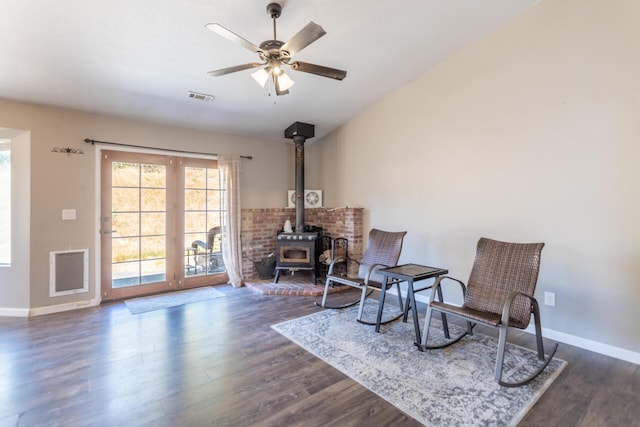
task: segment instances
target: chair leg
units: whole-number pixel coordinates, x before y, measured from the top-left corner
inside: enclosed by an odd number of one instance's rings
[[[425,321],[420,344],[416,343],[415,344],[421,352],[427,349],[440,349],[451,345],[459,341],[468,334],[472,335],[472,328],[476,325],[469,322],[467,322],[467,329],[459,335],[446,341],[442,344],[428,346],[427,343],[429,330],[433,309],[429,303],[427,310]],[[447,334],[448,330],[447,326],[447,330],[443,330],[446,339],[450,338]],[[445,316],[444,312],[437,310],[435,311],[440,311],[441,315]],[[446,326],[443,324],[443,328]]]
[[[327,298],[332,281],[328,277],[325,283],[325,287],[321,303],[319,303],[316,301],[313,303],[316,305],[328,309],[339,309],[346,308],[354,306],[359,303],[362,299],[358,299],[352,302],[346,304],[334,306],[328,305],[326,304]],[[371,294],[371,290],[367,296]]]
[[[330,283],[330,281],[327,277],[327,279],[325,282],[325,288],[323,294],[322,302],[321,305],[322,307],[326,307],[326,301],[329,289]]]
[[[495,380],[500,383],[501,380],[505,348],[506,344],[506,340],[508,332],[508,325],[501,325],[499,328],[499,336],[497,352],[495,371]]]
[[[548,357],[545,360],[539,316],[539,310],[537,302],[532,298],[532,312],[534,317],[534,321],[536,333],[538,359],[544,363],[530,375],[521,381],[513,383],[506,382],[501,380],[502,374],[505,348],[508,325],[500,325],[500,334],[498,348],[498,353],[496,361],[495,379],[501,386],[508,387],[516,387],[524,385],[531,381],[542,372],[553,358],[559,345],[556,342]]]
[[[533,304],[533,310],[534,320],[536,335],[536,339],[538,355],[538,359],[542,361],[544,360],[544,352],[542,336],[541,331],[541,326],[539,316],[539,310],[536,302],[534,299]]]
[[[367,296],[367,286],[363,286],[361,294],[360,303],[356,320],[360,322],[362,321],[362,317],[363,311]]]
[[[418,345],[418,349],[423,352],[426,347],[427,349],[427,344],[430,325],[431,317],[433,309],[430,305],[428,305],[422,335],[420,345]]]

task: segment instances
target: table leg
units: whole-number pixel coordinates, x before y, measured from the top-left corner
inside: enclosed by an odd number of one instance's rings
[[[410,308],[412,308],[411,304],[410,303],[410,298],[409,294],[411,291],[408,284],[407,289],[407,295],[405,299],[404,309],[403,318],[403,323],[406,323],[408,318],[408,312]]]
[[[379,305],[377,315],[375,328],[375,332],[379,332],[382,318],[382,316],[386,294],[386,290],[388,282],[388,280],[387,276],[384,276],[384,280],[382,282],[382,287],[380,291]]]
[[[413,288],[414,283],[412,279],[407,281],[408,290],[407,291],[410,299],[408,303],[410,303],[412,312],[414,326],[414,330],[416,335],[416,342],[420,343],[421,337],[420,328],[418,319],[417,304],[416,306],[414,287]]]
[[[450,335],[448,327],[448,323],[447,318],[445,313],[441,312],[441,318],[443,326],[444,334],[446,339],[450,339]],[[439,286],[437,289],[437,293],[439,301],[443,303],[443,296],[441,287]]]

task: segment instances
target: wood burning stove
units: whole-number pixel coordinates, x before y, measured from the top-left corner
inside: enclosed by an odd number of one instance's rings
[[[279,233],[276,238],[276,270],[274,283],[278,282],[281,270],[293,271],[310,271],[312,275],[312,280],[315,285],[318,273],[318,265],[317,261],[319,254],[319,246],[321,232],[315,227],[307,227],[307,229],[316,229],[313,231],[305,232]]]
[[[295,199],[296,221],[294,233],[278,233],[276,240],[276,271],[274,283],[278,282],[280,271],[285,270],[294,271],[307,270],[312,272],[313,281],[315,285],[318,272],[317,261],[320,251],[318,247],[320,240],[321,228],[304,225],[304,144],[306,139],[314,137],[314,125],[299,122],[295,122],[284,131],[285,138],[293,139],[295,146]]]

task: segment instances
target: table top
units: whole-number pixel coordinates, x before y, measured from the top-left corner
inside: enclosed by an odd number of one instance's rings
[[[377,271],[379,273],[392,278],[407,280],[407,279],[418,280],[439,276],[448,273],[448,270],[442,268],[426,266],[417,264],[404,264],[399,266],[384,268]]]

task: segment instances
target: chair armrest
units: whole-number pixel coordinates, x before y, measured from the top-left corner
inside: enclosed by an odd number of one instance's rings
[[[537,301],[533,296],[517,291],[513,291],[507,298],[503,306],[502,314],[501,319],[501,323],[509,326],[511,305],[517,296],[522,296],[528,298],[533,306],[534,306],[536,311],[538,310],[538,305]]]
[[[431,289],[431,295],[430,293],[429,303],[433,302],[436,297],[438,289],[441,288],[442,281],[445,279],[451,280],[459,284],[462,292],[463,300],[464,300],[466,293],[466,286],[464,282],[450,276],[439,276],[436,280]]]
[[[369,266],[364,278],[364,282],[365,286],[367,286],[371,275],[376,269],[385,268],[389,268],[390,266],[384,264],[378,263]]]
[[[206,252],[206,244],[202,241],[198,240],[194,240],[191,245],[195,253],[200,253],[201,248],[202,250],[203,253]]]

